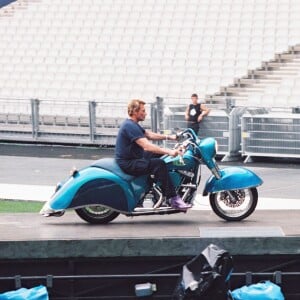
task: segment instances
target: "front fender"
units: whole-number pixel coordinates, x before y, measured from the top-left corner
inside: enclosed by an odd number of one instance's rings
[[[131,211],[135,205],[135,198],[129,184],[118,176],[109,171],[100,168],[92,167],[87,167],[87,168],[80,170],[70,177],[54,195],[50,199],[48,205],[54,210],[59,210],[77,207],[85,205],[100,204],[107,205],[118,210]],[[108,199],[106,195],[111,195],[113,199]],[[100,181],[103,181],[102,187]]]
[[[217,179],[213,174],[207,181],[202,195],[206,195],[209,193],[214,193],[227,190],[231,190],[247,188],[255,187],[260,185],[263,183],[262,179],[253,172],[248,169],[240,167],[229,167],[220,170],[221,175],[221,179]]]

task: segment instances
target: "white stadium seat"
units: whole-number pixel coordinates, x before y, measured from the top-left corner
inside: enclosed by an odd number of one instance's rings
[[[14,14],[7,18],[0,18],[0,78],[7,78],[17,87],[18,82],[12,78],[21,78],[16,73],[22,74],[22,78],[33,81],[27,92],[24,84],[15,94],[28,96],[32,90],[37,95],[55,98],[71,96],[75,99],[82,97],[87,100],[91,95],[99,100],[106,94],[112,99],[124,91],[124,95],[138,94],[143,97],[141,86],[146,85],[145,95],[153,95],[157,92],[165,98],[178,94],[179,98],[191,88],[200,85],[204,94],[213,94],[219,91],[221,86],[232,84],[235,78],[243,77],[251,70],[261,67],[262,62],[274,59],[276,53],[287,51],[289,47],[299,43],[300,35],[300,1],[275,1],[263,0],[259,1],[213,0],[177,0],[176,5],[171,1],[143,1],[135,0],[125,1],[63,0],[45,0],[43,1],[26,1],[26,9],[15,9]],[[58,80],[62,86],[77,87],[72,93],[57,93],[54,87],[42,92],[42,87],[55,86]],[[13,94],[10,89],[1,88],[0,97]],[[292,95],[293,89],[287,94],[284,82],[277,93]],[[125,73],[131,75],[126,77],[126,83],[122,84]],[[39,90],[31,88],[39,85]],[[97,88],[95,78],[99,80]],[[152,84],[147,84],[150,77]],[[157,90],[157,83],[162,83]],[[183,85],[178,78],[182,78]]]

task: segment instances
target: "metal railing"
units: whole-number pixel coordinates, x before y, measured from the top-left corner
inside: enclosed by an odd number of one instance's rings
[[[7,141],[38,142],[53,143],[103,145],[114,145],[118,129],[120,125],[127,116],[127,103],[114,103],[90,101],[90,102],[69,102],[54,101],[33,99],[31,100],[0,101],[0,139]],[[147,128],[151,128],[151,115],[142,124]]]
[[[44,285],[47,289],[51,300],[83,299],[131,299],[140,298],[135,296],[135,285],[142,282],[148,282],[155,283],[158,288],[151,298],[156,299],[170,299],[172,296],[181,274],[167,272],[161,273],[117,274],[96,274],[88,275],[84,274],[78,275],[59,275],[19,276],[21,275],[0,277],[0,281],[1,291],[9,289],[18,289],[25,286],[29,286]],[[288,272],[277,271],[273,272],[232,272],[228,286],[232,290],[236,288],[265,280],[269,280],[282,287],[286,300],[294,300],[299,299],[300,294],[299,285],[296,283],[300,276],[300,272]]]
[[[230,110],[224,109],[212,109],[209,115],[204,118],[200,125],[198,134],[200,138],[213,137],[215,138],[218,144],[218,155],[222,155],[224,156],[223,160],[229,160],[240,155],[241,133],[240,120],[241,115],[245,112],[246,108],[242,107],[235,107]],[[186,106],[173,105],[165,105],[165,116],[163,125],[164,131],[171,130],[182,129],[186,128],[187,124],[184,118]]]
[[[127,103],[123,102],[118,103],[89,101],[90,102],[70,101],[65,102],[33,99],[31,100],[0,100],[0,140],[7,141],[70,144],[80,144],[114,146],[119,126],[127,116]],[[223,156],[223,160],[229,160],[246,155],[245,163],[253,156],[290,157],[300,157],[300,109],[272,111],[262,108],[253,108],[228,106],[227,108],[213,108],[200,124],[199,138],[214,137],[218,143],[218,154]],[[163,98],[157,97],[155,102],[149,104],[147,119],[143,122],[143,126],[157,132],[168,132],[186,128],[186,122],[184,116],[186,105],[172,105],[164,103]],[[168,99],[168,103],[173,102]]]
[[[245,162],[249,161],[252,156],[279,157],[287,157],[300,158],[300,114],[295,111],[294,113],[285,111],[271,111],[263,114],[251,114],[247,113],[242,116],[242,149],[241,154],[246,157]]]

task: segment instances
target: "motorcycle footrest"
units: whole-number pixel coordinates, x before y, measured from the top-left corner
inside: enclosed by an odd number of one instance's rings
[[[43,213],[43,216],[46,217],[60,217],[64,215],[65,213],[65,211],[57,211],[55,212]]]
[[[193,189],[197,189],[197,185],[193,184],[182,184],[181,187],[189,188]]]
[[[166,206],[162,207],[156,207],[158,208],[150,207],[149,208],[143,207],[136,207],[134,210],[134,212],[153,212],[161,210],[167,210],[174,209],[170,206]]]

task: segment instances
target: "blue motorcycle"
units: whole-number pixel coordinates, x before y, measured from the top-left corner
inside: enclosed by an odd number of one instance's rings
[[[123,172],[113,158],[105,158],[97,161],[89,166],[79,170],[74,170],[67,180],[57,185],[56,191],[49,201],[45,203],[40,213],[45,216],[62,216],[67,209],[74,209],[78,216],[87,222],[94,224],[103,224],[111,222],[120,214],[132,217],[162,214],[170,214],[183,212],[171,207],[166,201],[162,193],[160,183],[154,181],[151,175],[134,177]],[[203,195],[209,197],[211,208],[218,216],[228,221],[240,221],[252,214],[256,207],[258,199],[257,187],[264,182],[254,173],[246,168],[234,167],[219,168],[215,159],[217,151],[217,141],[212,138],[199,139],[192,129],[187,129],[177,135],[179,142],[176,146],[184,150],[182,156],[173,157],[166,155],[161,157],[167,164],[170,176],[178,194],[182,197],[184,202],[193,204],[201,177],[201,164],[205,164],[212,174],[205,184]]]

